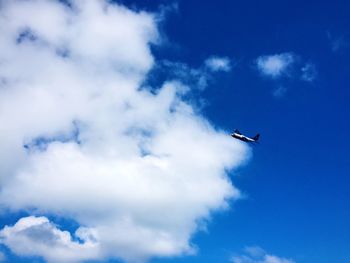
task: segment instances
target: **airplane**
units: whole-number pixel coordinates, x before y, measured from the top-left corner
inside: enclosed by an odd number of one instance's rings
[[[231,134],[232,137],[245,142],[252,143],[257,143],[259,139],[260,135],[259,133],[257,134],[252,138],[246,136],[241,134],[237,129]]]

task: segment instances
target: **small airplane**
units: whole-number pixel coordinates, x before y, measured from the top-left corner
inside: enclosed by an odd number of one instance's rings
[[[255,136],[251,138],[241,134],[237,129],[231,134],[232,137],[245,142],[253,143],[257,143],[259,139],[260,135],[259,133],[255,135]]]

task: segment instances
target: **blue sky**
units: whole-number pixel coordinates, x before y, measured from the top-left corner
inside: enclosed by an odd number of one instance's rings
[[[226,254],[239,251],[245,245],[258,245],[278,255],[285,255],[299,262],[346,262],[350,260],[349,248],[350,244],[349,175],[348,157],[349,111],[348,99],[350,94],[347,84],[350,79],[348,72],[350,68],[349,59],[349,16],[350,4],[346,1],[215,1],[180,1],[178,11],[165,22],[164,30],[172,43],[179,47],[173,51],[163,50],[159,52],[161,56],[170,56],[197,65],[202,58],[210,54],[224,55],[232,58],[235,64],[231,74],[218,77],[202,94],[208,102],[203,112],[214,123],[228,129],[239,128],[252,135],[257,131],[262,132],[261,144],[253,147],[253,157],[249,164],[239,170],[239,175],[232,179],[247,195],[246,199],[235,203],[232,211],[218,215],[210,226],[208,234],[199,234],[197,238],[201,251],[199,256],[187,260],[179,259],[174,262],[224,262]],[[294,52],[304,60],[313,63],[317,69],[317,77],[310,83],[301,82],[297,76],[284,79],[273,80],[260,76],[253,63],[259,55],[278,54],[283,52]],[[271,93],[278,86],[286,86],[287,92],[282,98],[275,98]],[[331,47],[337,39],[342,39],[341,47],[335,50]],[[146,0],[141,6],[152,8]]]
[[[239,251],[240,247],[248,245],[259,245],[275,253],[292,257],[298,262],[349,262],[349,224],[348,155],[349,113],[347,84],[349,80],[349,50],[346,43],[336,51],[332,51],[332,40],[329,36],[346,39],[349,35],[349,22],[348,13],[350,6],[346,1],[268,1],[222,2],[199,1],[181,1],[177,12],[165,24],[164,29],[170,40],[181,47],[170,55],[195,65],[209,54],[226,55],[236,61],[232,74],[219,79],[204,92],[209,104],[203,111],[215,124],[230,128],[239,127],[248,133],[262,132],[262,143],[254,148],[254,157],[248,165],[240,170],[239,177],[233,179],[247,195],[247,199],[236,203],[232,212],[217,217],[210,227],[210,234],[197,237],[203,256],[208,257],[208,262],[225,260],[225,253]],[[317,66],[318,76],[312,83],[303,83],[297,79],[273,80],[261,78],[252,64],[256,57],[263,54],[275,54],[283,52],[294,52]],[[284,97],[276,99],[270,93],[278,85],[286,86],[288,90]],[[165,56],[169,56],[169,50],[159,52]],[[197,262],[206,262],[202,256]]]
[[[229,132],[236,128],[248,135],[261,134],[261,144],[250,146],[251,158],[245,163],[237,159],[237,167],[228,174],[235,187],[241,191],[242,196],[232,196],[229,210],[211,209],[206,231],[195,231],[189,240],[198,250],[194,256],[184,253],[166,258],[159,256],[151,257],[150,262],[158,263],[167,262],[199,262],[270,263],[265,255],[275,255],[281,263],[331,262],[344,263],[350,262],[350,226],[349,153],[350,113],[349,104],[350,92],[348,88],[350,65],[350,3],[346,1],[175,1],[148,0],[144,1],[115,1],[135,10],[143,10],[153,13],[165,12],[157,27],[162,38],[161,44],[152,44],[151,50],[156,66],[148,67],[148,56],[136,63],[144,65],[138,70],[148,72],[143,84],[159,88],[169,76],[183,82],[193,90],[183,98],[198,108],[198,115],[208,120],[213,128]],[[75,217],[67,207],[56,210],[46,204],[34,203],[34,209],[22,200],[15,204],[6,201],[0,205],[13,210],[0,214],[1,229],[6,225],[14,225],[18,219],[29,215],[46,216],[62,229],[70,230],[72,234],[79,226],[79,219],[87,225],[91,222],[80,214]],[[1,249],[7,262],[41,262],[41,258],[17,254],[2,242]],[[214,57],[228,59],[231,70],[210,71],[202,62]],[[32,143],[40,137],[51,142],[58,135],[49,129],[32,137]],[[246,247],[259,247],[265,250],[263,259],[254,256]],[[199,88],[196,82],[199,75],[204,77],[207,82],[205,87]],[[74,125],[74,137],[84,128]],[[272,65],[269,72],[265,62],[272,58]],[[263,60],[262,67],[257,66],[259,58]],[[165,65],[166,61],[171,63],[168,70]],[[112,259],[101,262],[120,262]],[[231,152],[225,147],[222,153]],[[309,74],[306,80],[305,71]],[[192,69],[194,73],[187,73]],[[106,78],[113,78],[106,74]]]

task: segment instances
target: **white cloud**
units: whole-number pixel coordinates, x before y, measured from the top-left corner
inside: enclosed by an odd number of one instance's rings
[[[172,82],[167,82],[156,92],[140,87],[149,71],[155,64],[149,45],[159,41],[156,15],[128,10],[124,7],[99,1],[72,1],[72,9],[57,1],[41,0],[4,2],[0,10],[0,121],[0,207],[14,211],[26,210],[34,215],[54,215],[76,221],[80,226],[75,234],[62,231],[44,217],[27,217],[20,220],[12,227],[6,227],[1,230],[1,241],[15,253],[28,256],[39,255],[50,261],[78,261],[89,259],[119,258],[132,262],[138,262],[154,256],[172,256],[195,252],[190,238],[198,229],[198,223],[206,220],[214,210],[227,208],[229,200],[240,198],[239,190],[233,186],[226,172],[240,165],[248,156],[248,147],[232,139],[224,132],[214,129],[208,121],[195,113],[192,106],[182,98],[183,91],[190,89],[181,84],[181,77]],[[47,239],[62,250],[59,255],[46,244]],[[93,232],[94,242],[88,240]]]
[[[255,62],[258,69],[262,75],[269,77],[275,80],[280,80],[281,77],[286,76],[290,79],[294,78],[311,83],[315,80],[317,76],[317,72],[316,67],[313,63],[308,62],[303,65],[303,59],[299,56],[293,53],[289,52],[285,53],[263,56],[258,57]],[[275,88],[272,93],[275,98],[280,98],[286,95],[288,88],[284,85]]]
[[[231,70],[231,64],[229,58],[225,57],[221,57],[213,56],[205,60],[205,66],[210,70],[215,72],[218,71],[223,71],[227,72]]]
[[[310,82],[314,81],[317,76],[317,71],[315,65],[311,63],[307,63],[301,68],[302,76],[301,74],[301,79],[305,81]]]
[[[277,78],[282,76],[288,74],[288,71],[293,63],[294,63],[296,59],[294,54],[292,53],[282,53],[280,54],[261,56],[256,59],[256,64],[258,69],[261,73],[262,74],[268,76],[272,78]]]
[[[246,252],[241,255],[234,256],[231,258],[231,262],[236,263],[296,263],[293,260],[284,258],[269,254],[261,248],[259,247],[247,247],[246,249],[245,247],[245,251]]]
[[[81,260],[98,258],[99,249],[97,244],[95,243],[92,230],[81,228],[76,231],[75,236],[82,241],[73,241],[70,233],[66,231],[62,231],[54,225],[45,217],[35,217],[31,216],[20,219],[14,226],[7,226],[2,230],[0,232],[0,242],[8,247],[17,254],[23,256],[43,256],[50,262],[76,262]]]
[[[204,90],[212,81],[214,77],[216,72],[222,71],[227,72],[231,70],[230,62],[228,58],[210,57],[203,62],[203,64],[196,68],[191,67],[185,63],[166,60],[159,61],[157,65],[154,67],[154,71],[158,72],[162,72],[166,74],[171,79],[180,79],[185,84],[199,90]]]
[[[210,77],[208,73],[199,68],[196,69],[191,67],[184,63],[178,62],[173,62],[168,60],[164,60],[158,63],[158,68],[155,70],[160,70],[167,75],[168,78],[176,80],[181,79],[184,84],[189,85],[200,90],[202,90],[206,88],[208,84],[208,80]]]

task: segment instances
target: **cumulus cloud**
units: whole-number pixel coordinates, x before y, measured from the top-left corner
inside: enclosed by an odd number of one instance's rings
[[[288,71],[296,59],[295,55],[292,53],[280,53],[282,54],[269,55],[261,56],[256,59],[256,64],[259,71],[264,75],[273,78],[278,78],[284,75],[288,74]]]
[[[225,57],[221,57],[213,56],[205,60],[205,66],[210,70],[215,72],[216,71],[223,71],[227,72],[231,70],[231,64],[229,58]]]
[[[8,247],[17,254],[23,256],[43,256],[50,262],[75,262],[86,259],[98,258],[98,246],[95,242],[94,233],[83,228],[79,228],[74,235],[81,240],[72,241],[72,237],[69,232],[60,230],[45,217],[36,217],[30,216],[21,219],[13,226],[7,226],[0,231],[0,242]]]
[[[269,254],[261,248],[259,247],[247,247],[242,255],[233,256],[231,259],[231,263],[296,263],[293,260],[284,258]]]
[[[7,211],[26,211],[33,214],[1,230],[1,242],[19,255],[40,256],[51,262],[78,261],[93,259],[118,258],[131,262],[140,262],[154,256],[170,256],[195,253],[190,237],[198,230],[198,225],[208,219],[212,211],[227,208],[229,200],[240,198],[240,192],[231,182],[227,173],[245,161],[249,155],[246,146],[228,137],[224,131],[217,130],[204,118],[197,113],[183,95],[192,88],[181,82],[181,78],[165,83],[158,89],[142,87],[149,70],[156,65],[149,45],[159,43],[156,14],[130,10],[122,6],[97,0],[91,1],[73,0],[70,7],[61,1],[41,0],[3,2],[0,11],[0,124],[0,206]],[[53,215],[77,222],[80,226],[73,234],[49,221],[44,215]]]

